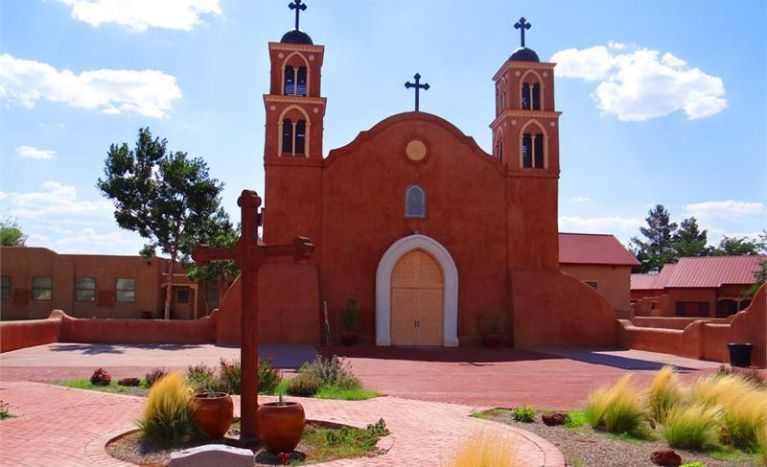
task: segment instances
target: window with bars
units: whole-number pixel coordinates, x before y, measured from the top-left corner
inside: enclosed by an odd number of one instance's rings
[[[116,287],[115,300],[116,302],[131,303],[135,302],[135,279],[131,278],[117,278],[116,281]]]
[[[75,281],[75,301],[82,302],[95,302],[96,298],[96,280],[92,277],[78,277]]]
[[[52,299],[52,277],[32,277],[32,300],[48,301]]]

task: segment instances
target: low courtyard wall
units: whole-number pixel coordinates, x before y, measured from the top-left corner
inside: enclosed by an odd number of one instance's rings
[[[61,328],[61,318],[52,314],[50,318],[46,319],[4,322],[0,323],[0,353],[40,345],[58,342]]]
[[[620,320],[619,341],[624,348],[666,353],[692,358],[723,362],[729,362],[728,343],[752,343],[754,346],[752,354],[752,366],[763,368],[767,367],[767,285],[763,285],[755,295],[749,307],[727,318],[721,319],[693,319],[682,329],[677,329],[685,322],[672,318],[635,318],[631,321],[627,320]],[[665,322],[666,328],[659,327]]]

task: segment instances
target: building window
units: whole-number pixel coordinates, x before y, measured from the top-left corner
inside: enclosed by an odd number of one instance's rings
[[[282,154],[293,154],[293,125],[291,119],[283,119],[282,138]]]
[[[95,278],[89,277],[78,277],[75,281],[75,301],[82,302],[94,302],[96,299],[96,282]]]
[[[296,123],[295,134],[295,154],[300,155],[305,155],[305,144],[306,124],[306,120],[300,120]]]
[[[506,107],[506,93],[504,90],[501,95],[501,108],[503,111]]]
[[[3,275],[5,276],[1,276],[2,293],[1,298],[3,300],[7,300],[10,298],[11,288],[11,276],[7,276]]]
[[[544,142],[544,135],[540,133],[535,134],[525,133],[522,137],[522,166],[525,168],[544,168],[544,155],[545,151]]]
[[[284,70],[284,95],[295,95],[295,74],[293,66],[287,65]]]
[[[188,304],[190,301],[190,292],[189,288],[182,288],[177,291],[176,300],[176,302],[180,304]]]
[[[598,290],[598,281],[588,280],[583,282],[586,284],[596,290]]]
[[[532,86],[532,109],[535,110],[540,110],[541,108],[540,89],[540,84],[537,83]]]
[[[523,83],[521,93],[521,108],[524,110],[530,110],[530,87],[528,83]]]
[[[709,316],[709,302],[685,302],[681,301],[675,303],[675,308],[676,316],[699,317],[705,317]]]
[[[503,159],[503,142],[499,140],[496,146],[496,151],[498,159],[502,161]]]
[[[425,218],[426,214],[426,209],[425,192],[419,185],[412,185],[406,190],[405,203],[405,217],[410,218]]]
[[[521,89],[521,108],[524,110],[541,110],[541,87],[539,83],[535,83],[531,85],[528,83],[523,83]]]
[[[297,84],[296,89],[296,96],[307,96],[307,71],[306,67],[301,66],[303,67],[299,67],[296,73],[296,80]]]
[[[52,299],[52,277],[32,277],[32,300],[48,301]]]
[[[118,278],[116,281],[116,293],[115,298],[116,302],[131,303],[135,302],[135,279],[129,278]]]

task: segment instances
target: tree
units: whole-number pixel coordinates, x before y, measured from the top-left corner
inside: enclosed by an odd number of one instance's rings
[[[146,253],[158,247],[169,256],[167,292],[165,297],[164,318],[169,320],[174,263],[186,257],[197,244],[205,241],[215,227],[215,220],[225,215],[219,206],[223,184],[209,177],[207,165],[201,158],[189,158],[185,152],[171,152],[166,150],[167,140],[153,139],[148,127],[139,130],[135,150],[130,150],[126,142],[121,145],[112,144],[105,159],[104,178],[98,180],[97,186],[115,205],[115,219],[120,227],[137,232],[150,242],[141,252]]]
[[[676,258],[685,257],[706,256],[710,254],[710,249],[707,245],[707,230],[700,231],[697,221],[695,217],[682,220],[677,230],[673,235],[673,247]]]
[[[647,227],[640,227],[640,232],[647,240],[643,241],[636,237],[632,238],[631,243],[634,245],[630,248],[641,264],[639,271],[644,272],[657,271],[666,263],[675,262],[677,258],[674,250],[673,235],[677,227],[676,223],[671,222],[669,213],[664,206],[659,204],[654,208],[650,210],[646,219]]]
[[[24,247],[27,238],[15,221],[10,219],[0,219],[0,246],[17,247]]]
[[[718,247],[713,250],[713,255],[718,256],[741,256],[758,255],[763,248],[763,243],[758,240],[751,240],[746,237],[736,238],[738,237],[729,237],[725,235],[721,241]]]

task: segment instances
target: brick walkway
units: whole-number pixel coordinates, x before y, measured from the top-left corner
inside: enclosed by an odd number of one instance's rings
[[[65,466],[102,466],[115,467],[132,465],[110,458],[103,446],[116,435],[135,428],[133,421],[141,415],[142,398],[66,388],[36,382],[4,382],[0,388],[0,399],[12,402],[12,412],[19,417],[0,423],[0,448],[3,466],[12,467],[50,465]],[[454,449],[473,434],[481,432],[506,436],[517,446],[516,456],[520,465],[532,467],[541,466],[564,467],[564,458],[555,447],[536,435],[504,425],[471,418],[472,407],[444,403],[426,402],[389,397],[384,397],[365,401],[353,402],[307,399],[301,399],[308,418],[363,427],[383,417],[392,433],[378,445],[388,452],[375,458],[349,459],[322,464],[329,466],[378,466],[385,467],[442,465]],[[236,399],[236,412],[240,403]],[[261,401],[273,400],[268,397]]]

